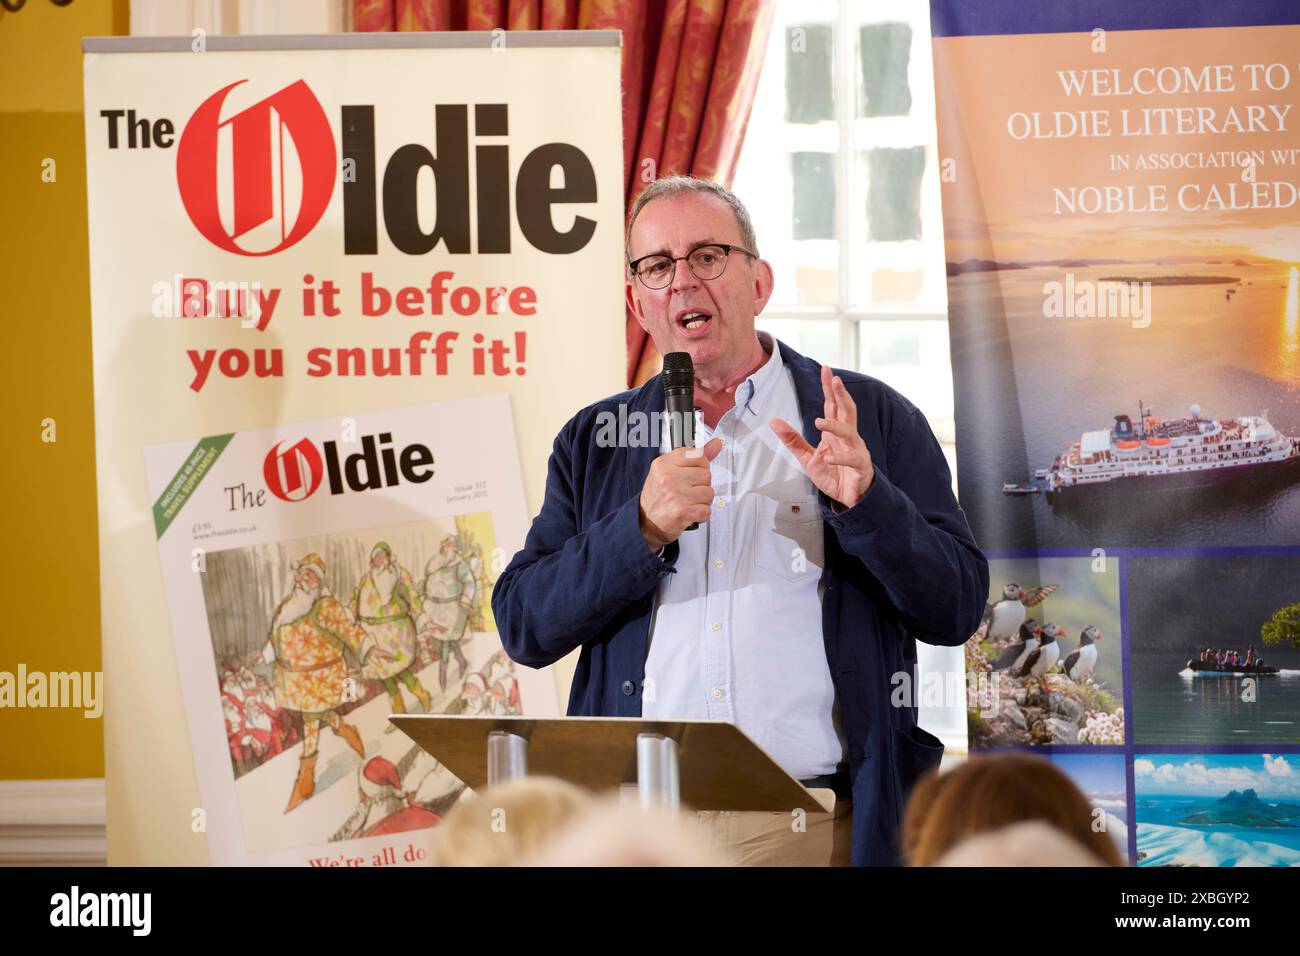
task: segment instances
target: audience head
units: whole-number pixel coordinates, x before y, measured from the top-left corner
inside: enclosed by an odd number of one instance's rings
[[[903,821],[902,848],[909,866],[932,866],[966,839],[988,835],[1017,824],[1035,821],[1047,825],[1096,857],[1099,864],[1121,866],[1125,863],[1111,834],[1094,829],[1098,811],[1067,775],[1045,758],[1021,753],[971,758],[947,773],[929,775],[914,787]],[[1016,852],[1041,829],[1002,834],[1006,853]],[[1044,845],[1035,865],[1048,865],[1053,846]]]
[[[590,805],[593,799],[587,792],[562,780],[540,776],[527,776],[485,789],[482,793],[468,796],[457,803],[435,830],[434,865],[449,866],[507,866],[540,849],[569,822]]]
[[[662,809],[643,809],[637,802],[622,802],[615,796],[609,796],[574,818],[555,839],[522,863],[534,866],[618,867],[694,867],[731,865],[732,861],[712,844],[711,833],[686,815]]]
[[[1099,856],[1054,826],[1041,820],[1015,824],[971,837],[961,842],[938,859],[934,865],[938,867],[1099,867],[1106,865]]]

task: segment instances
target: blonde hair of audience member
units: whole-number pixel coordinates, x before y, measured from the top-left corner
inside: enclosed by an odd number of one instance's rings
[[[966,839],[944,855],[934,865],[939,867],[1100,867],[1105,865],[1096,854],[1080,845],[1078,841],[1051,825],[1042,821],[1032,821],[1013,825]]]
[[[540,776],[528,776],[491,787],[456,804],[435,831],[433,863],[440,866],[509,866],[542,847],[594,801],[587,792],[560,779]]]
[[[523,865],[558,867],[686,867],[729,866],[734,863],[722,850],[714,846],[711,833],[687,816],[662,809],[644,809],[636,802],[623,802],[612,796],[603,799],[576,817],[556,839],[525,861]]]
[[[1126,865],[1111,834],[1093,829],[1098,812],[1070,778],[1044,757],[1016,754],[970,758],[946,774],[931,773],[915,785],[904,816],[901,839],[904,856],[910,866],[934,866],[942,856],[968,838],[1027,821],[1039,821],[1053,827],[1095,855],[1103,865],[1120,866]]]

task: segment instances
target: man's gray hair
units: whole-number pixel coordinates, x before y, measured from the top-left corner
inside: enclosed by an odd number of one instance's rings
[[[658,199],[675,197],[690,192],[711,195],[725,203],[733,212],[745,247],[757,256],[759,252],[753,224],[747,209],[731,190],[716,182],[687,175],[675,175],[656,180],[639,194],[632,207],[625,237],[625,259],[631,261],[630,239],[635,222],[640,212],[648,203]]]

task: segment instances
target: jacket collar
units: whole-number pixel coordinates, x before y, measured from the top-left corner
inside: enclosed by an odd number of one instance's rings
[[[801,354],[778,340],[778,345],[782,351],[782,357],[792,374],[801,417],[802,433],[809,444],[816,448],[820,442],[820,433],[815,424],[815,419],[823,414],[825,404],[825,400],[820,378],[822,365],[815,360]]]

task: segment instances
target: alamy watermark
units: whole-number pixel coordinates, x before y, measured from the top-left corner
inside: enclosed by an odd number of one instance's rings
[[[56,672],[28,671],[25,663],[19,663],[16,673],[0,670],[0,708],[60,708],[82,709],[85,719],[98,719],[103,713],[103,672]]]
[[[629,409],[625,402],[617,405],[617,411],[603,410],[597,413],[595,442],[598,447],[638,448],[643,447],[661,448],[663,434],[671,433],[677,413],[665,411],[656,413]],[[697,412],[696,423],[698,427],[699,417]]]
[[[1147,328],[1151,323],[1151,282],[1122,279],[1079,280],[1073,273],[1066,273],[1064,282],[1050,281],[1043,284],[1043,315],[1047,318],[1114,318],[1129,319],[1133,328]]]

